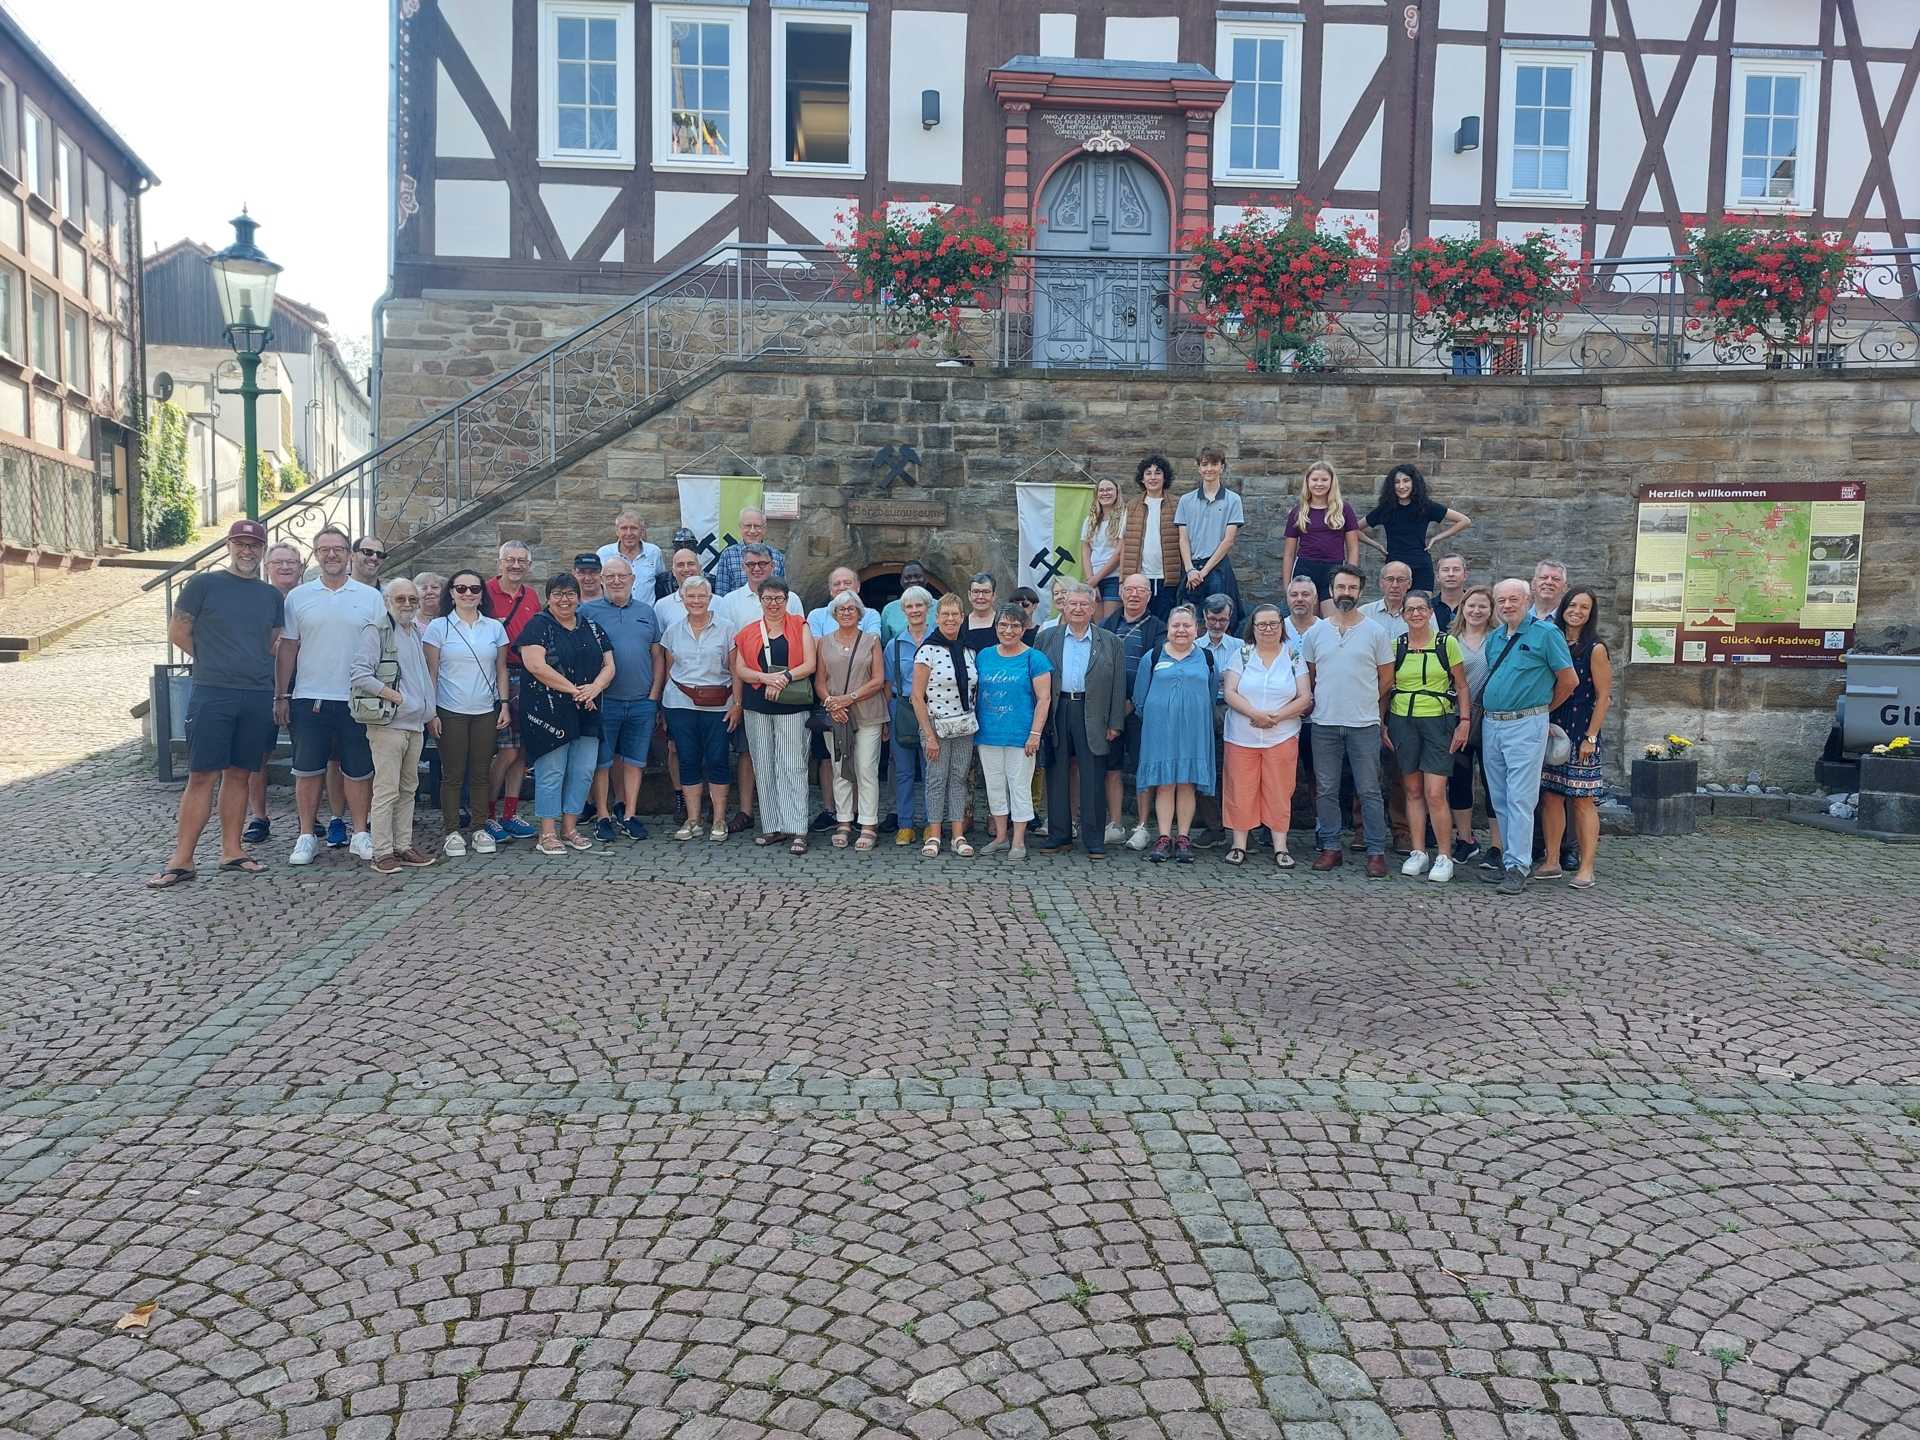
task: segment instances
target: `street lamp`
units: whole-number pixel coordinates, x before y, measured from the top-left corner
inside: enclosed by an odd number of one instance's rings
[[[278,275],[283,267],[270,261],[252,240],[258,224],[244,211],[231,222],[235,232],[235,243],[210,258],[227,340],[235,352],[243,375],[238,389],[221,389],[219,393],[240,395],[244,402],[245,491],[246,515],[253,520],[259,516],[259,468],[256,403],[260,396],[281,392],[256,385],[261,354],[273,340],[270,326]]]

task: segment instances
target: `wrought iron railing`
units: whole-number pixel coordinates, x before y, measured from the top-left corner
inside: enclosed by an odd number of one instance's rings
[[[0,543],[16,548],[82,556],[95,555],[101,546],[102,503],[100,479],[93,469],[0,443]]]
[[[375,534],[403,552],[537,479],[556,474],[634,425],[720,364],[765,358],[870,360],[891,352],[918,356],[872,304],[856,301],[841,254],[830,247],[728,243],[275,508],[265,518],[272,539],[307,544],[326,525]],[[1759,344],[1716,345],[1700,336],[1676,257],[1591,261],[1583,298],[1537,333],[1495,346],[1456,347],[1422,329],[1409,290],[1391,279],[1349,299],[1318,349],[1289,357],[1256,354],[1256,336],[1219,334],[1202,320],[1186,255],[1093,257],[1023,252],[994,312],[966,323],[954,347],[966,363],[1000,367],[1246,369],[1250,357],[1282,367],[1332,370],[1557,374],[1779,368],[1845,369],[1920,364],[1920,308],[1914,281],[1918,250],[1875,251],[1865,264],[1862,291],[1842,301],[1809,344],[1774,353]],[[152,583],[168,585],[220,559],[216,542]]]
[[[1327,334],[1305,351],[1279,351],[1248,322],[1213,325],[1201,313],[1189,257],[1180,254],[1096,257],[1026,254],[1007,286],[992,363],[1057,368],[1254,368],[1275,370],[1546,374],[1747,369],[1847,369],[1920,365],[1920,301],[1916,300],[1915,269],[1920,250],[1873,251],[1861,268],[1858,291],[1841,300],[1805,343],[1772,348],[1759,338],[1717,343],[1703,328],[1677,256],[1588,261],[1580,278],[1580,296],[1533,333],[1480,344],[1457,344],[1417,316],[1414,291],[1393,274],[1344,299]]]

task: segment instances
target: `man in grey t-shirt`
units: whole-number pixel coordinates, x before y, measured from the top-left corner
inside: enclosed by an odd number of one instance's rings
[[[227,536],[228,570],[195,574],[183,586],[168,624],[169,643],[193,658],[193,688],[186,719],[189,778],[178,816],[175,850],[168,868],[148,880],[149,889],[172,888],[195,878],[194,851],[212,813],[216,781],[225,776],[219,787],[221,870],[259,872],[267,867],[244,850],[241,839],[250,778],[264,763],[273,724],[274,648],[284,620],[284,601],[279,591],[258,577],[267,542],[266,528],[256,520],[237,520]]]
[[[1393,641],[1381,624],[1357,610],[1365,579],[1357,568],[1340,564],[1330,574],[1334,614],[1307,631],[1301,641],[1313,683],[1312,738],[1319,854],[1312,868],[1321,872],[1341,866],[1339,797],[1342,762],[1350,764],[1362,807],[1368,878],[1386,878],[1387,819],[1380,789],[1381,699],[1392,684]]]

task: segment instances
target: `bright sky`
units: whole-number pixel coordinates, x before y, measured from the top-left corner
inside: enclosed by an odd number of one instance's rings
[[[162,181],[142,199],[147,250],[190,236],[219,250],[233,239],[229,221],[245,204],[262,226],[256,240],[269,257],[284,266],[282,292],[327,313],[334,336],[344,340],[370,331],[370,308],[386,286],[386,143],[388,68],[387,5],[380,0],[327,0],[320,4],[251,0],[4,0],[7,9]],[[235,98],[252,98],[251,115],[236,115]]]

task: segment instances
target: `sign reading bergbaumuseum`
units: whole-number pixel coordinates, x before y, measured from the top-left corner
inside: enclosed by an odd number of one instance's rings
[[[1713,485],[1646,485],[1638,493],[1631,656],[1633,663],[1838,664],[1851,644],[1858,606],[1865,499],[1861,483],[1759,482]]]

